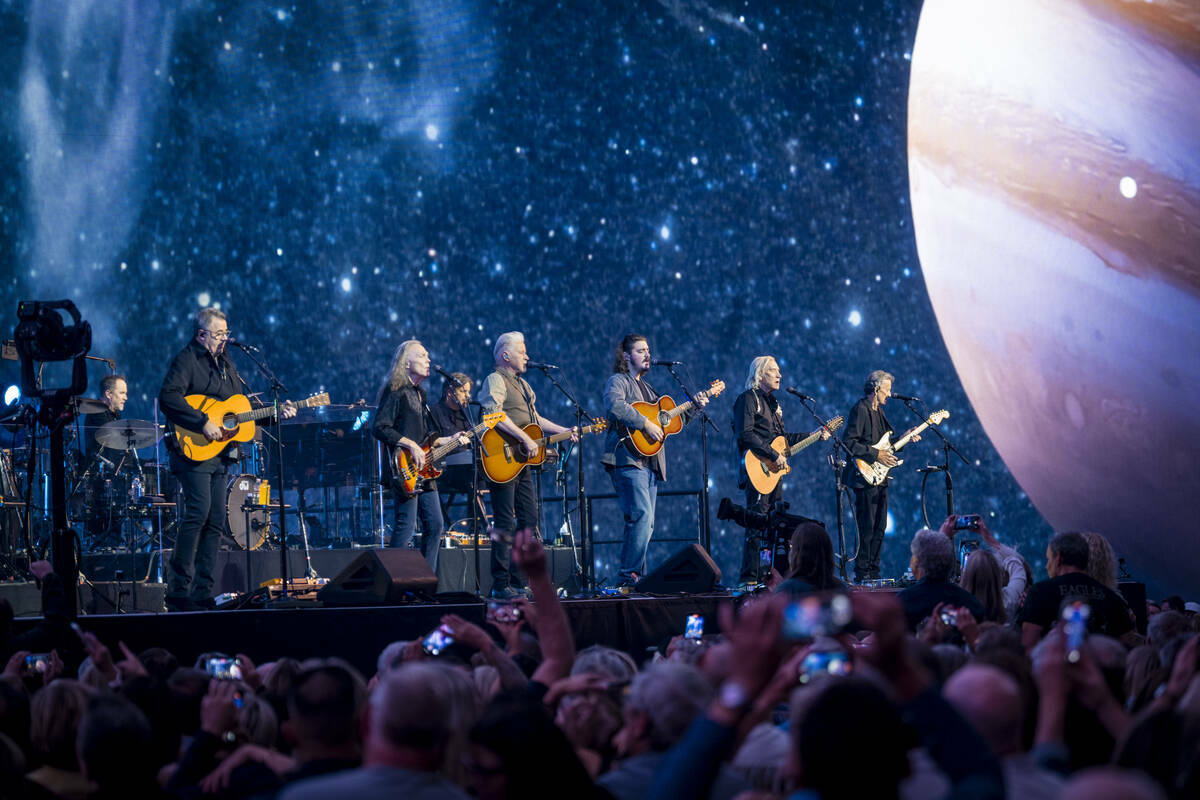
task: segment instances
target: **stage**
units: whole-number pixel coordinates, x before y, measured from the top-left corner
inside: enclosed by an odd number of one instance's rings
[[[100,614],[80,618],[80,624],[116,652],[120,641],[136,652],[155,646],[167,648],[186,666],[205,652],[243,653],[259,664],[286,656],[300,659],[336,655],[350,662],[368,677],[374,673],[377,655],[392,641],[418,639],[431,631],[445,614],[458,614],[471,621],[482,624],[485,605],[481,602],[330,608],[309,607],[187,613],[158,613]],[[597,643],[623,650],[640,663],[649,655],[648,647],[665,647],[672,636],[682,633],[688,614],[704,614],[706,633],[716,632],[717,606],[728,594],[708,594],[691,596],[570,599],[563,601],[578,650]],[[38,620],[29,617],[16,620],[14,630],[19,633],[29,630]]]

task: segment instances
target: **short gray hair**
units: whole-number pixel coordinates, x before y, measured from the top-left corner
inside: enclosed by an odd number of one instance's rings
[[[494,362],[499,363],[502,358],[502,354],[510,349],[510,347],[520,342],[524,342],[524,336],[522,332],[518,331],[511,331],[501,334],[496,340],[493,351]]]
[[[572,675],[591,673],[603,674],[618,682],[629,682],[637,672],[636,663],[627,653],[601,645],[594,645],[586,648],[578,653],[571,670]]]
[[[871,395],[884,380],[890,381],[894,383],[894,376],[884,370],[881,369],[870,372],[864,385],[864,395]]]
[[[214,320],[228,321],[226,316],[220,309],[213,307],[206,307],[201,309],[195,314],[194,321],[195,332],[202,330],[209,330]]]
[[[947,580],[951,573],[954,562],[953,545],[946,535],[923,527],[914,535],[911,545],[911,552],[915,557],[924,577],[937,581]]]
[[[712,694],[712,687],[699,670],[691,666],[672,662],[659,662],[634,677],[626,701],[626,709],[644,712],[648,721],[648,735],[652,749],[659,751],[668,750],[680,740],[692,722],[707,704]]]

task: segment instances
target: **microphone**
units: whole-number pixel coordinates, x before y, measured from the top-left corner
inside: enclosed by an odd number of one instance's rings
[[[785,388],[787,392],[796,396],[802,400],[811,401],[816,399],[812,397],[799,391],[794,387],[790,386]]]
[[[896,399],[903,401],[911,402],[920,400],[920,398],[914,396],[910,396],[899,394],[893,393],[891,396]]]
[[[226,340],[227,344],[235,346],[244,351],[256,353],[260,352],[260,349],[255,346],[242,342],[232,337],[231,337]]]
[[[434,364],[431,367],[448,381],[456,387],[463,387],[463,382],[444,370],[440,365]]]
[[[651,361],[651,366],[665,366],[669,367],[672,366],[683,365],[685,362],[674,360],[663,360],[657,359]]]
[[[544,370],[557,370],[560,368],[556,365],[530,360],[526,364],[527,368],[532,368]]]

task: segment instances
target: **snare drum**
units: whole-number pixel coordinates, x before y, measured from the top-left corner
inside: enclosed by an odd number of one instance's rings
[[[248,497],[257,501],[261,479],[253,475],[241,474],[233,477],[227,488],[226,513],[226,528],[228,533],[242,550],[246,549],[247,535],[247,515],[243,506]],[[270,513],[265,510],[250,511],[250,549],[258,549],[264,542],[270,521]]]

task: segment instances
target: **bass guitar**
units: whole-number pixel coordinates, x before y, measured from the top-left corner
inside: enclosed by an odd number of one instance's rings
[[[886,432],[872,448],[879,450],[885,450],[894,454],[908,444],[912,439],[931,425],[938,425],[949,416],[949,412],[943,409],[933,413],[922,423],[909,430],[894,443],[890,443],[890,432]],[[886,466],[879,462],[869,462],[860,458],[855,458],[854,463],[861,476],[869,485],[878,486],[885,481],[891,468]],[[899,466],[903,461],[898,460],[895,466]]]
[[[689,401],[677,406],[671,396],[661,396],[656,403],[637,401],[631,404],[636,411],[662,429],[664,435],[658,442],[651,442],[642,430],[631,430],[628,440],[637,452],[644,456],[649,457],[658,453],[664,445],[667,437],[681,431],[683,426],[682,415],[688,412],[693,406],[693,402]],[[699,393],[697,397],[715,398],[725,390],[725,384],[720,380],[714,380],[709,388]]]
[[[174,426],[173,431],[177,441],[179,450],[183,457],[194,462],[205,461],[219,454],[233,442],[244,442],[252,439],[256,429],[255,421],[273,416],[276,410],[272,405],[252,410],[249,399],[244,394],[236,394],[223,401],[206,395],[196,394],[183,398],[191,407],[203,413],[219,428],[233,434],[222,440],[212,441],[201,432]],[[305,400],[293,403],[298,408],[308,408],[330,405],[330,397],[326,391],[311,396]]]
[[[569,439],[573,435],[570,430],[547,436],[538,424],[534,423],[523,427],[524,432],[538,444],[538,452],[532,457],[528,456],[519,440],[493,428],[485,433],[481,440],[481,465],[488,479],[495,483],[507,483],[516,478],[526,466],[543,464],[546,458],[547,446]],[[600,433],[608,429],[608,420],[601,419],[591,425],[585,426],[579,430],[580,436]]]
[[[421,480],[432,480],[440,476],[443,471],[442,463],[447,456],[462,445],[457,436],[440,446],[434,446],[435,439],[440,438],[437,433],[432,433],[421,447],[425,456],[424,465],[419,471],[414,465],[410,454],[404,447],[396,447],[392,459],[394,486],[401,489],[408,496],[414,495]],[[495,412],[482,415],[480,423],[465,433],[469,439],[473,438],[497,425],[506,415],[502,412]]]
[[[744,464],[748,479],[753,487],[762,495],[769,495],[775,490],[783,476],[791,472],[791,465],[785,464],[780,470],[775,470],[772,462],[762,460],[748,449],[744,457]],[[781,435],[772,440],[771,449],[788,459],[820,440],[826,428],[831,433],[839,429],[844,421],[841,415],[828,420],[824,428],[819,429],[789,448],[785,436]]]

